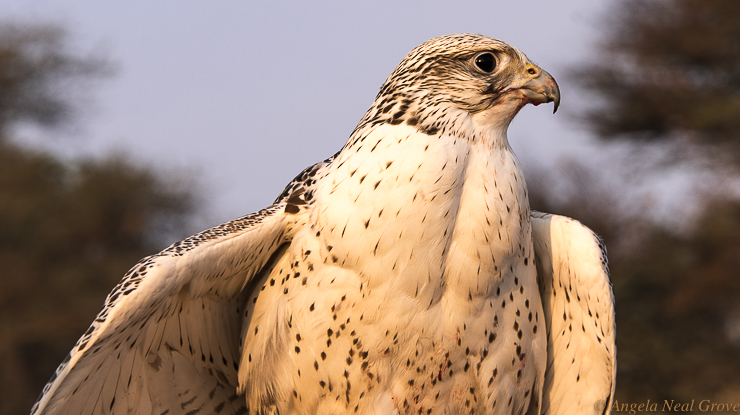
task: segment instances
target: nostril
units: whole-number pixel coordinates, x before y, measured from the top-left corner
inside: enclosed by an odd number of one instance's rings
[[[538,73],[536,69],[534,68],[529,68],[528,71],[529,74],[532,75],[536,75]]]

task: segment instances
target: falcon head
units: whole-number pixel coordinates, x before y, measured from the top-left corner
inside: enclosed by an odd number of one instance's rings
[[[384,122],[395,124],[405,123],[416,126],[426,134],[435,134],[440,131],[459,132],[464,123],[471,122],[478,127],[497,127],[504,130],[522,107],[528,103],[537,104],[554,102],[555,112],[559,106],[560,96],[558,85],[550,74],[532,62],[519,50],[501,41],[474,34],[454,34],[431,39],[411,51],[402,61],[382,86],[374,104],[361,124]]]

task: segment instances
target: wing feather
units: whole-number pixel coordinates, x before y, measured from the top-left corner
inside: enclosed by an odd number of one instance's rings
[[[539,284],[548,330],[548,358],[541,414],[609,414],[615,386],[616,370],[615,319],[614,302],[604,244],[592,231],[575,220],[561,216],[532,212],[532,230]]]
[[[237,375],[241,352],[239,341],[246,299],[249,294],[244,288],[282,246],[289,242],[294,215],[285,214],[286,202],[279,200],[273,206],[208,230],[176,243],[156,255],[145,258],[132,268],[108,296],[104,308],[55,373],[32,410],[31,414],[194,413],[239,413],[246,410],[244,399],[236,399]]]

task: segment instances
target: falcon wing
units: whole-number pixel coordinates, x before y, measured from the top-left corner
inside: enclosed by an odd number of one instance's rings
[[[75,414],[148,413],[156,414],[213,413],[230,414],[246,412],[246,401],[236,397],[238,365],[241,353],[241,332],[246,300],[251,287],[244,288],[283,246],[290,242],[293,216],[288,213],[294,206],[284,197],[271,207],[210,229],[174,244],[158,254],[145,258],[132,268],[108,296],[104,308],[55,373],[32,410],[31,414]]]
[[[615,385],[616,369],[615,321],[614,302],[604,244],[592,231],[573,219],[533,211],[531,216],[533,240],[540,291],[547,324],[548,346],[548,358],[541,414],[609,414]]]

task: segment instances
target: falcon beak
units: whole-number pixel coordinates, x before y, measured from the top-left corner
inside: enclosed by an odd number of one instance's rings
[[[536,106],[543,103],[554,102],[554,113],[558,110],[560,102],[560,95],[559,86],[551,75],[534,64],[528,63],[525,68],[529,79],[519,88],[524,94],[528,102]]]

